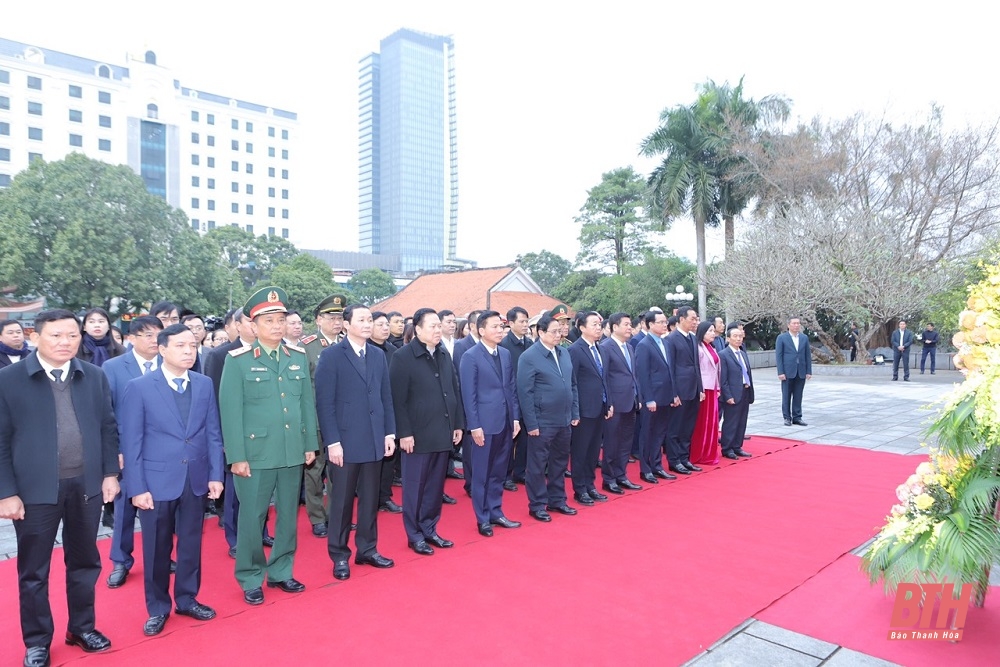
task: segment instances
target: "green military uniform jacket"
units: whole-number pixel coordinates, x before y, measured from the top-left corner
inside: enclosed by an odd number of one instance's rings
[[[269,469],[303,465],[305,453],[316,450],[318,431],[314,394],[306,353],[302,348],[286,344],[279,344],[277,364],[257,342],[250,347],[231,351],[225,360],[220,387],[219,403],[226,457],[228,464],[247,461],[252,469]]]
[[[344,334],[339,334],[331,344],[321,332],[318,332],[300,340],[300,344],[305,351],[309,361],[309,365],[310,377],[314,379],[316,366],[320,355],[327,347],[334,345],[342,341]]]

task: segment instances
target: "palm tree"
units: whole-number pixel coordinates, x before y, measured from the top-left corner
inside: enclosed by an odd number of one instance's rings
[[[700,87],[698,97],[693,104],[664,109],[660,116],[660,126],[642,142],[640,153],[645,156],[665,156],[648,178],[652,211],[660,220],[664,229],[671,220],[685,214],[690,214],[696,225],[697,253],[698,306],[700,318],[706,316],[706,292],[705,225],[718,226],[723,219],[726,223],[727,252],[734,238],[733,218],[744,210],[754,194],[754,180],[737,169],[741,157],[733,151],[733,129],[751,130],[763,121],[788,117],[788,104],[783,98],[768,96],[760,102],[743,99],[743,81],[734,88],[709,81]]]

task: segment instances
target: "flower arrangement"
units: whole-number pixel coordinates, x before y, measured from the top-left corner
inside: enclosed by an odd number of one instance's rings
[[[881,531],[862,559],[862,567],[873,583],[881,580],[887,592],[894,592],[899,583],[935,583],[974,584],[977,605],[982,605],[988,585],[990,565],[1000,559],[1000,522],[998,518],[1000,451],[1000,266],[992,265],[983,281],[971,287],[966,310],[960,314],[960,330],[952,340],[958,350],[954,362],[967,377],[951,394],[928,431],[938,439],[938,447],[896,491],[898,502],[892,509]]]

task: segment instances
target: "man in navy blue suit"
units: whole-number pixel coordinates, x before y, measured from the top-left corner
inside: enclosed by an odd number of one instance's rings
[[[720,403],[723,419],[720,442],[723,457],[735,460],[740,457],[749,457],[752,455],[742,449],[742,444],[746,431],[749,407],[754,401],[754,391],[749,360],[741,348],[744,338],[744,331],[737,326],[729,329],[728,344],[720,354]]]
[[[802,420],[802,396],[806,381],[811,378],[811,349],[807,336],[801,332],[801,323],[800,318],[794,317],[788,320],[788,330],[777,337],[775,349],[775,354],[778,377],[781,382],[782,398],[782,410],[785,426],[797,425],[804,426],[808,425]]]
[[[475,324],[480,340],[465,352],[461,359],[460,378],[467,425],[471,435],[470,460],[472,469],[471,494],[479,532],[484,536],[493,536],[493,525],[516,529],[521,523],[506,518],[502,511],[503,488],[513,439],[520,430],[520,409],[516,393],[515,376],[509,351],[499,345],[504,335],[504,326],[498,311],[486,311],[480,314]]]
[[[327,445],[328,472],[333,494],[328,498],[328,552],[334,564],[333,576],[341,581],[350,577],[348,540],[355,501],[357,497],[356,564],[367,564],[377,568],[391,568],[395,562],[377,552],[377,519],[382,459],[393,454],[395,447],[395,420],[386,354],[368,342],[374,326],[371,311],[363,305],[351,305],[343,311],[347,335],[340,343],[326,348],[320,355],[315,374],[316,406],[322,441]]]
[[[201,578],[201,551],[205,498],[217,499],[223,491],[224,455],[220,420],[211,379],[190,370],[197,358],[198,344],[194,333],[183,324],[174,324],[158,333],[158,348],[161,360],[160,368],[130,382],[126,389],[122,405],[121,445],[128,496],[138,509],[143,531],[145,601],[149,617],[144,626],[144,634],[151,636],[161,633],[171,610],[170,566],[175,534],[177,539],[177,561],[173,600],[177,613],[203,621],[215,618],[215,611],[197,600]]]
[[[475,326],[482,311],[474,310],[469,313],[468,319],[470,331],[469,335],[455,342],[453,349],[453,357],[456,371],[461,373],[461,364],[464,354],[479,342],[479,334]],[[471,497],[472,479],[472,453],[474,445],[467,429],[463,436],[461,444],[461,457],[464,480],[463,486],[466,493]]]
[[[696,425],[700,404],[704,397],[698,352],[698,344],[695,334],[699,321],[697,313],[693,308],[685,306],[678,309],[678,326],[664,340],[667,359],[674,396],[671,406],[667,434],[669,467],[672,472],[687,475],[702,470],[690,462],[690,441]]]
[[[577,313],[577,326],[581,334],[568,350],[577,381],[580,421],[572,430],[570,449],[572,480],[575,501],[588,507],[597,502],[607,502],[607,496],[597,491],[595,484],[596,477],[595,469],[600,453],[604,423],[613,413],[613,407],[609,404],[607,389],[604,378],[605,359],[597,344],[602,335],[600,315],[593,311]]]
[[[126,353],[105,362],[101,369],[107,376],[112,393],[113,408],[119,425],[123,417],[122,406],[126,385],[132,380],[157,369],[160,362],[158,352],[157,335],[164,327],[158,317],[146,315],[133,319],[130,325],[130,334],[133,340],[132,346]],[[122,491],[114,500],[114,523],[110,556],[113,566],[107,581],[108,588],[118,588],[124,584],[133,565],[134,531],[137,509],[131,502],[123,472],[121,483]]]
[[[599,343],[606,363],[604,368],[609,403],[613,408],[613,414],[605,423],[603,449],[603,489],[615,494],[624,494],[623,489],[638,490],[643,488],[626,477],[626,468],[633,441],[633,436],[639,403],[639,389],[635,371],[634,353],[627,344],[632,334],[631,319],[626,313],[614,313],[609,318],[611,336]]]
[[[649,311],[644,318],[648,334],[635,348],[636,371],[645,412],[639,458],[642,479],[648,483],[658,484],[657,477],[668,480],[676,477],[663,469],[663,445],[668,429],[671,404],[675,395],[671,381],[663,338],[667,330],[667,316],[661,312]]]

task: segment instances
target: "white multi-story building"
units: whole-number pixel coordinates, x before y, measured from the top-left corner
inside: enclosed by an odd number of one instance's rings
[[[139,58],[128,56],[126,66],[109,64],[0,38],[0,187],[8,187],[13,176],[27,167],[32,159],[58,160],[75,151],[111,164],[126,164],[143,178],[148,191],[164,198],[169,204],[186,212],[193,227],[202,233],[218,226],[233,225],[260,235],[275,235],[296,241],[293,211],[293,144],[298,126],[296,113],[185,87],[158,63],[152,50]]]

